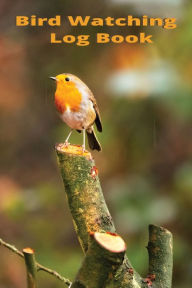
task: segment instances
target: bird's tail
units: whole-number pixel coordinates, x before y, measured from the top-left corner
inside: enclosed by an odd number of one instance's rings
[[[86,130],[87,135],[88,139],[88,141],[90,149],[100,151],[102,150],[101,146],[98,140],[97,139],[97,138],[93,129],[94,128],[90,128]]]

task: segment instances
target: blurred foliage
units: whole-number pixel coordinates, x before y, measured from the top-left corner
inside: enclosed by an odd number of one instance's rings
[[[192,6],[190,2],[179,0],[173,9],[179,13],[177,29],[166,31],[157,27],[150,30],[154,35],[154,44],[149,46],[123,44],[119,45],[92,45],[85,47],[80,47],[65,45],[52,45],[48,43],[49,35],[53,28],[44,27],[34,29],[28,27],[21,29],[15,26],[15,15],[37,15],[41,16],[68,15],[114,16],[119,17],[129,14],[140,16],[148,11],[157,17],[155,11],[151,12],[151,1],[147,1],[138,8],[131,0],[129,5],[120,5],[114,1],[65,1],[57,0],[53,2],[16,0],[15,2],[2,0],[1,5],[1,70],[0,85],[1,89],[0,106],[1,139],[0,144],[1,158],[0,197],[0,225],[1,237],[20,248],[30,246],[35,249],[38,261],[72,279],[77,271],[83,256],[75,234],[63,190],[63,186],[56,163],[54,148],[56,142],[64,141],[69,129],[57,117],[54,105],[54,84],[47,78],[63,72],[70,72],[76,74],[86,82],[96,96],[102,116],[104,131],[99,137],[103,147],[103,153],[94,152],[105,196],[118,230],[127,242],[129,259],[144,277],[147,272],[147,226],[151,223],[162,225],[171,230],[174,236],[174,288],[190,288],[192,280],[191,216],[192,202],[192,96],[192,61],[191,57],[192,45]],[[0,276],[0,288],[25,287],[24,265],[22,261],[1,247]],[[84,29],[77,26],[74,31],[67,25],[63,28],[54,28],[54,32],[60,35],[64,33],[87,33],[93,35],[99,29],[88,27]],[[52,277],[40,272],[38,278],[42,287],[62,287],[60,283]],[[122,33],[138,33],[140,29],[147,32],[147,27],[122,29]],[[166,11],[172,16],[171,6],[159,1],[161,8],[158,12]],[[75,132],[71,139],[71,143],[82,143],[81,135]],[[105,27],[105,31],[112,34],[119,33],[118,27]]]

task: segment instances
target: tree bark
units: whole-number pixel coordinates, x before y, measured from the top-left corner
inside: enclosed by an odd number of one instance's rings
[[[103,195],[98,176],[98,172],[93,159],[89,152],[82,152],[82,147],[80,146],[71,145],[67,147],[63,144],[56,145],[56,150],[58,158],[58,162],[63,180],[69,206],[72,216],[74,225],[79,241],[84,252],[86,252],[89,246],[89,232],[116,232],[113,221],[108,209]],[[129,288],[137,287],[141,284],[142,280],[138,273],[133,268],[125,254],[123,263],[120,267],[112,281],[114,286],[114,287]]]
[[[153,225],[149,225],[149,238],[148,247],[149,261],[149,275],[155,275],[155,282],[157,287],[160,288],[170,288],[172,285],[172,281],[173,259],[173,243],[172,234],[166,229],[165,228]]]
[[[90,233],[99,232],[107,232],[114,233],[116,230],[104,199],[98,176],[98,170],[90,153],[86,151],[84,153],[81,146],[73,145],[66,146],[63,144],[57,144],[56,148],[58,163],[64,184],[69,206],[72,216],[75,229],[80,243],[84,253],[87,253],[85,257],[84,263],[77,277],[83,276],[84,280],[86,278],[85,267],[88,269],[87,262],[94,268],[98,261],[94,262],[93,258],[88,257],[90,253],[93,255],[93,248],[89,237]],[[147,278],[143,279],[133,268],[125,254],[122,264],[116,270],[116,272],[112,274],[111,281],[107,283],[107,286],[102,286],[100,287],[121,288],[143,288],[148,287],[167,288],[171,288],[172,268],[172,251],[170,247],[172,247],[172,237],[169,231],[161,227],[151,225],[149,228],[149,242],[148,246],[149,256],[149,274]],[[90,287],[85,285],[80,287]],[[92,258],[91,262],[87,261]],[[71,286],[75,287],[79,286]]]
[[[37,283],[36,278],[37,270],[36,263],[35,259],[34,250],[30,248],[25,248],[24,250],[23,248],[23,253],[25,261],[27,276],[27,287],[30,288],[37,288]]]
[[[124,256],[126,249],[126,245],[122,238],[116,234],[104,233],[95,232],[91,237],[92,239],[91,243],[85,256],[84,260],[75,280],[70,288],[97,288],[106,287],[106,286],[114,276],[118,268],[123,262]]]

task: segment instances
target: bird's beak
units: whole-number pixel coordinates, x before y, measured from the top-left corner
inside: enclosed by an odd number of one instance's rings
[[[51,79],[55,81],[57,80],[56,77],[48,77]]]

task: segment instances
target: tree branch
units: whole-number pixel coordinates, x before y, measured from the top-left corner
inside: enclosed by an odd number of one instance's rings
[[[37,270],[35,258],[34,252],[35,251],[30,248],[25,248],[24,250],[23,248],[23,253],[25,261],[27,274],[27,280],[28,288],[37,288],[36,276]]]
[[[86,254],[82,265],[73,283],[60,275],[55,271],[45,267],[35,261],[34,253],[31,248],[27,248],[23,249],[23,253],[14,246],[0,239],[0,244],[24,259],[26,264],[28,284],[28,288],[36,288],[36,272],[42,270],[54,276],[68,286],[74,288],[98,288],[102,287],[115,288],[144,288],[148,287],[171,288],[172,280],[173,255],[172,248],[172,234],[164,228],[153,225],[149,225],[149,240],[148,244],[149,264],[149,273],[147,278],[142,279],[138,273],[134,270],[125,254],[126,247],[124,242],[121,237],[114,233],[115,229],[112,219],[105,202],[98,177],[98,171],[92,158],[90,152],[82,152],[81,146],[69,146],[67,147],[63,144],[57,144],[56,149],[60,168],[76,232],[83,250]]]
[[[15,246],[8,243],[4,241],[0,238],[0,245],[1,245],[7,248],[11,251],[23,258],[24,256],[22,252],[18,250]]]
[[[37,262],[36,263],[37,271],[39,271],[41,270],[48,273],[48,274],[52,275],[61,281],[69,287],[72,283],[71,281],[66,278],[62,276],[58,273],[57,272],[42,265]],[[20,251],[14,246],[4,241],[0,238],[0,245],[8,249],[17,255],[23,258],[24,258],[24,254]]]
[[[124,256],[126,249],[126,245],[122,238],[116,234],[104,233],[95,232],[92,236],[92,242],[89,247],[81,267],[77,275],[75,280],[70,288],[83,288],[81,287],[90,288],[97,288],[106,287],[106,285],[115,274],[118,268],[123,262]]]
[[[156,280],[154,282],[158,288],[171,288],[172,286],[172,280],[173,258],[173,245],[172,234],[166,229],[165,228],[153,225],[149,225],[149,240],[147,250],[148,248],[149,260],[149,275],[151,275]]]
[[[46,272],[51,275],[54,276],[65,284],[66,284],[69,288],[72,283],[71,281],[66,278],[62,276],[57,272],[42,265],[38,263],[37,264],[37,271],[42,271]]]
[[[63,144],[56,145],[56,150],[58,158],[58,162],[63,180],[70,210],[72,215],[74,225],[79,241],[84,252],[88,251],[89,243],[89,232],[99,232],[108,231],[114,233],[115,229],[112,219],[104,199],[98,176],[98,171],[90,153],[88,152],[82,153],[82,147],[74,145],[70,145],[67,147]],[[138,287],[142,283],[142,279],[132,267],[127,257],[125,256],[123,263],[112,280],[115,287],[127,288]]]
[[[89,244],[89,232],[99,232],[106,231],[115,232],[115,228],[110,214],[107,207],[102,193],[100,184],[97,173],[97,169],[90,153],[86,152],[82,155],[82,147],[69,145],[66,149],[65,145],[59,144],[56,148],[57,153],[62,176],[64,181],[65,189],[75,228],[78,238],[84,252],[87,251]]]

